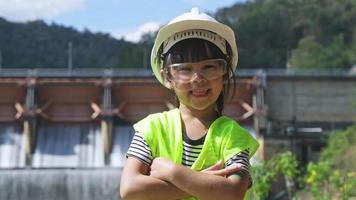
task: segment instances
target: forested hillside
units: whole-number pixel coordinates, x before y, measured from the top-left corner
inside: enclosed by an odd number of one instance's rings
[[[239,52],[239,68],[284,68],[288,67],[303,68],[349,68],[356,64],[356,0],[256,0],[236,4],[231,7],[219,9],[213,14],[216,18],[232,27],[236,33]],[[133,43],[123,40],[118,40],[105,33],[93,33],[88,30],[82,32],[69,27],[53,24],[47,24],[40,20],[26,23],[13,23],[0,18],[0,52],[2,68],[9,67],[67,67],[68,51],[72,51],[73,67],[101,67],[128,68],[132,67],[149,68],[149,57],[155,33],[145,34],[139,43]]]
[[[108,34],[100,33],[92,33],[88,30],[81,32],[73,28],[54,24],[49,25],[40,20],[26,23],[15,23],[9,22],[4,19],[0,18],[0,48],[3,68],[22,68],[51,67],[55,68],[62,67],[67,67],[69,51],[71,51],[73,67],[142,67],[142,61],[143,53],[140,47],[136,44],[122,40],[115,39]],[[132,49],[137,49],[137,54],[132,53]],[[130,56],[130,60],[126,58]]]
[[[263,68],[278,67],[284,67],[288,66],[293,67],[316,68],[347,68],[356,64],[356,0],[351,0],[258,0],[240,4],[236,4],[230,8],[225,8],[217,11],[216,15],[219,20],[223,21],[232,26],[237,36],[240,55],[239,67]]]

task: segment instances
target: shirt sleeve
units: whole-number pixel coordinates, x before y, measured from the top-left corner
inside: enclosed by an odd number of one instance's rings
[[[248,178],[249,182],[249,189],[252,185],[252,179],[250,175],[249,168],[250,165],[249,160],[249,150],[247,149],[243,151],[238,153],[227,161],[225,162],[225,166],[227,167],[235,163],[235,164],[239,164],[242,166],[242,170],[241,171],[237,173],[237,175]]]
[[[133,138],[127,153],[126,157],[134,157],[144,162],[145,164],[150,165],[151,165],[153,158],[151,152],[151,150],[147,143],[141,135],[137,132],[136,132]]]

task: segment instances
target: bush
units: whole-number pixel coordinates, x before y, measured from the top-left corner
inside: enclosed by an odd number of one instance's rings
[[[252,174],[253,180],[255,180],[252,190],[253,191],[254,199],[258,200],[266,198],[268,196],[271,185],[276,178],[278,174],[283,174],[286,178],[287,184],[287,188],[289,192],[289,196],[291,196],[290,191],[291,193],[294,182],[294,178],[298,173],[297,166],[298,168],[298,163],[295,157],[291,152],[287,151],[287,152],[277,154],[273,156],[270,160],[261,162],[259,165],[253,167]]]
[[[305,174],[301,176],[301,172],[298,169],[298,163],[295,155],[288,151],[274,155],[271,159],[260,163],[252,169],[252,175],[254,182],[252,189],[254,197],[254,199],[259,200],[267,198],[270,192],[271,184],[275,181],[278,174],[284,175],[288,192],[289,199],[293,198],[294,185],[305,186],[302,192],[311,194],[312,198],[317,200],[341,199],[346,200],[356,196],[356,168],[356,156],[354,152],[356,152],[356,125],[352,125],[345,130],[330,132],[327,141],[327,145],[322,150],[319,162],[315,163],[312,162],[308,163]],[[301,177],[303,178],[298,179],[295,177]]]
[[[314,199],[326,200],[335,198],[344,200],[348,199],[352,196],[356,196],[355,187],[356,189],[356,168],[355,170],[356,158],[355,152],[356,146],[356,125],[354,125],[343,131],[336,131],[329,134],[330,135],[327,141],[327,146],[322,150],[319,162],[317,163],[309,163],[307,167],[307,172],[305,181],[307,185],[307,189],[311,192]]]

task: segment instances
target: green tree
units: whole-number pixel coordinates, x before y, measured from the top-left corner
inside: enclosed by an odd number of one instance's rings
[[[294,57],[292,62],[296,63],[296,57],[309,58],[313,60],[297,61],[299,67],[300,62],[307,62],[304,66],[329,68],[334,67],[341,68],[345,67],[349,68],[355,64],[355,51],[353,47],[356,40],[356,1],[352,0],[257,0],[244,3],[238,3],[229,8],[220,9],[216,14],[217,18],[231,26],[237,35],[237,44],[239,48],[239,67],[248,68],[267,68],[286,67],[286,63],[291,63],[291,57]],[[301,51],[309,46],[313,47],[312,51],[322,48],[323,52],[316,57],[307,55]],[[292,54],[292,50],[297,50],[299,55]],[[321,64],[316,66],[314,63]]]
[[[345,51],[346,47],[343,36],[339,34],[339,36],[334,37],[330,44],[324,45],[319,44],[316,40],[314,36],[304,37],[299,43],[298,48],[292,51],[292,55],[290,61],[291,66],[297,68],[306,68],[310,69],[321,68],[345,68],[350,65],[347,54],[348,51]]]

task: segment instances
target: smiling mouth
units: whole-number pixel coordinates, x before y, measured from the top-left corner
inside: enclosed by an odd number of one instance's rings
[[[202,90],[195,90],[191,91],[191,94],[194,96],[200,97],[204,97],[205,96],[209,93],[210,89],[206,89]]]

